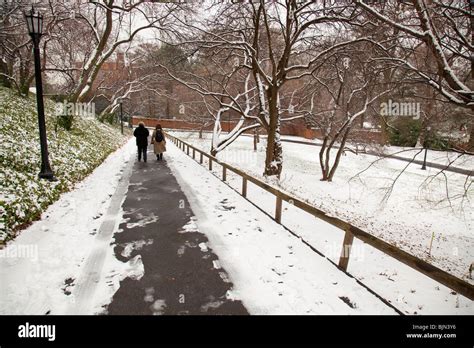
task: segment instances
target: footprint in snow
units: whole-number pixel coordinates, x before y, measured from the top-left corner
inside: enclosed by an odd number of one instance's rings
[[[154,295],[155,291],[153,287],[149,287],[151,288],[146,288],[145,291],[144,301],[147,302],[151,303],[154,302]]]
[[[62,289],[63,293],[68,296],[71,294],[70,288],[74,286],[75,285],[74,283],[75,279],[73,278],[66,278],[64,282],[64,287]]]
[[[153,315],[159,315],[163,314],[163,313],[166,308],[166,304],[164,300],[157,300],[150,306],[151,312],[152,310]]]

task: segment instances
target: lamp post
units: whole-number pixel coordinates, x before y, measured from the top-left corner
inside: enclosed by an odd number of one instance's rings
[[[26,19],[29,34],[32,38],[34,49],[35,77],[36,85],[36,93],[38,117],[39,130],[41,150],[41,170],[39,174],[40,178],[52,181],[56,180],[56,179],[50,165],[49,160],[44,110],[42,85],[41,68],[39,44],[41,38],[43,26],[43,17],[39,12],[35,12],[32,6],[31,11],[24,14]]]
[[[428,132],[427,136],[425,136],[424,147],[425,152],[424,153],[424,158],[421,170],[426,170],[426,166],[427,152],[427,139],[426,139],[429,134],[431,127],[428,126],[426,129],[427,133]]]
[[[120,99],[120,115],[121,129],[121,133],[123,136],[123,114],[122,103],[122,99]]]

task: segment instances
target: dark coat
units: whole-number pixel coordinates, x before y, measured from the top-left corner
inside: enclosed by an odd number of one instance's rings
[[[144,147],[148,145],[148,139],[149,133],[148,129],[143,126],[144,125],[138,125],[140,126],[136,128],[134,132],[134,136],[136,137],[136,145]]]

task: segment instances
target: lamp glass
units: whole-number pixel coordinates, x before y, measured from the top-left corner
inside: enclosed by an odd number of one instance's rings
[[[43,16],[39,13],[34,11],[33,7],[29,12],[25,14],[29,34],[33,35],[37,34],[41,35],[42,34],[43,26]]]
[[[25,14],[26,19],[27,23],[28,31],[31,35],[33,32],[33,17],[31,15]]]

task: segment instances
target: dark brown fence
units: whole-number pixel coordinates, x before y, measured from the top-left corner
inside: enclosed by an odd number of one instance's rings
[[[318,218],[332,225],[337,227],[345,232],[341,254],[339,261],[339,266],[342,270],[347,271],[351,248],[354,238],[358,239],[390,256],[451,289],[473,301],[474,299],[474,286],[440,269],[435,266],[412,255],[340,219],[328,215],[319,209],[307,203],[276,188],[271,186],[233,166],[220,161],[211,155],[174,136],[167,134],[177,147],[184,151],[194,159],[196,159],[196,154],[199,154],[199,163],[203,164],[205,156],[207,159],[209,170],[212,170],[214,162],[222,167],[222,180],[226,182],[227,176],[227,172],[230,171],[238,175],[242,178],[241,196],[247,197],[247,183],[250,182],[275,196],[275,211],[274,218],[276,222],[281,223],[282,213],[282,202],[285,201]]]

